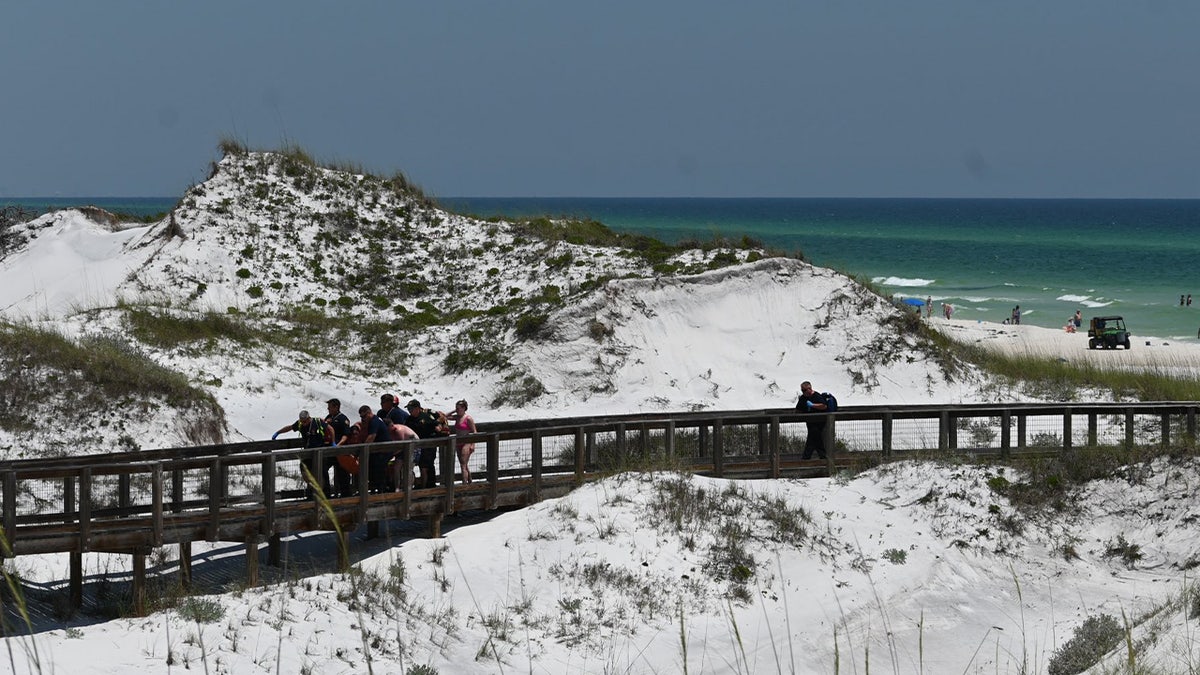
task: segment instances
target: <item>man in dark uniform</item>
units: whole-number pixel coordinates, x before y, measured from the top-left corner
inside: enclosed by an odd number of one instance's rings
[[[384,421],[373,413],[369,405],[362,405],[359,410],[361,427],[364,435],[363,443],[385,443],[391,440],[387,427]],[[369,489],[374,492],[385,492],[391,490],[387,468],[388,454],[381,452],[374,452],[369,456],[368,473]]]
[[[279,434],[291,431],[300,433],[305,441],[305,448],[314,448],[330,446],[333,441],[333,437],[330,429],[322,420],[312,418],[307,410],[300,410],[297,421],[281,428],[272,434],[272,440],[276,439]],[[316,479],[317,478],[323,492],[328,495],[330,491],[328,470],[335,462],[332,456],[324,458],[320,470],[314,464],[311,457],[307,457],[302,461]],[[306,486],[306,496],[311,497],[311,486]]]
[[[414,399],[409,401],[406,407],[409,414],[407,425],[422,439],[445,436],[450,435],[436,412],[422,408],[418,400]],[[421,447],[420,452],[420,457],[418,465],[421,469],[418,487],[432,488],[437,486],[436,475],[436,446],[434,447]]]
[[[347,442],[351,433],[351,424],[349,418],[341,412],[339,399],[335,398],[327,400],[327,415],[323,422],[332,430],[333,446],[340,446]],[[335,496],[346,497],[353,495],[353,476],[337,462],[332,456],[329,461],[333,462],[334,476]]]
[[[380,397],[380,408],[376,415],[378,417],[391,420],[393,424],[402,425],[406,425],[408,420],[409,414],[406,410],[398,407],[395,397],[391,394],[385,394]]]
[[[815,452],[819,458],[826,459],[826,450],[824,446],[824,433],[827,421],[824,415],[814,416],[806,423],[808,432],[802,459],[809,460]],[[796,411],[810,413],[827,412],[828,408],[827,401],[823,395],[814,391],[809,380],[801,383],[801,395],[796,406]]]

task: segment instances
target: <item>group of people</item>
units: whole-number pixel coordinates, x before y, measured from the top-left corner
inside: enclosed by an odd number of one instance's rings
[[[296,421],[272,433],[273,440],[283,433],[296,432],[304,438],[306,448],[337,447],[370,443],[416,440],[477,433],[474,418],[468,414],[467,400],[458,400],[453,412],[446,413],[424,408],[416,398],[411,400],[401,409],[392,393],[380,396],[380,408],[376,412],[367,404],[358,409],[359,421],[353,423],[341,409],[341,401],[335,397],[326,402],[328,414],[322,419],[315,418],[306,410],[301,410]],[[321,467],[313,466],[313,458],[306,458],[303,463],[319,482],[325,494],[335,498],[355,495],[354,478],[359,468],[356,453],[340,453],[329,453]],[[401,490],[395,465],[402,451],[389,454],[372,452],[368,469],[369,489],[373,492]],[[412,461],[419,473],[414,483],[416,488],[432,488],[437,486],[436,471],[437,445],[416,447]],[[471,483],[469,460],[474,451],[474,443],[464,443],[456,446],[463,483]],[[331,485],[329,478],[331,468],[335,476]]]
[[[1073,317],[1069,317],[1065,326],[1064,329],[1067,333],[1076,333],[1082,324],[1082,315],[1080,310],[1077,309]]]
[[[1180,299],[1180,306],[1186,306],[1190,307],[1192,303],[1192,298],[1191,294],[1187,294],[1185,301],[1185,296],[1181,294]]]

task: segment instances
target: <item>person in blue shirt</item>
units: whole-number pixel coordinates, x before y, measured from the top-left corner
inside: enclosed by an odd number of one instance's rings
[[[386,423],[378,416],[374,414],[369,405],[364,405],[359,408],[360,420],[364,436],[363,443],[391,442]],[[368,473],[368,481],[370,492],[382,492],[391,491],[387,466],[389,454],[381,452],[374,452],[369,456]]]

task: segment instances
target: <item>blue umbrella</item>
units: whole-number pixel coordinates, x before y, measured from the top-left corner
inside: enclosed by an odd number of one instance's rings
[[[903,299],[903,303],[906,304],[916,306],[921,306],[926,305],[924,301],[918,298],[911,297]]]

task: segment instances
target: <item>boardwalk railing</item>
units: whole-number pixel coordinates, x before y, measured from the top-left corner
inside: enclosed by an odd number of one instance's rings
[[[435,537],[443,515],[464,510],[517,506],[564,494],[581,483],[618,469],[636,467],[645,457],[669,457],[683,468],[713,476],[762,477],[827,475],[841,467],[864,462],[923,456],[930,450],[1008,457],[1028,452],[1054,452],[1075,446],[1124,446],[1191,441],[1196,435],[1197,402],[1127,404],[902,406],[843,407],[835,414],[801,414],[789,409],[640,414],[479,424],[479,433],[468,436],[332,448],[296,448],[297,439],[0,462],[0,501],[3,505],[3,531],[11,555],[71,552],[71,601],[82,602],[82,553],[95,551],[133,554],[135,604],[140,610],[146,555],[155,547],[178,544],[183,581],[189,581],[192,541],[232,541],[246,544],[249,580],[256,581],[259,545],[267,542],[269,562],[278,564],[280,537],[307,530],[341,531],[343,538],[363,522],[374,536],[383,520],[428,517]],[[356,494],[328,500],[329,511],[307,495],[300,465],[322,466],[336,453],[357,456]],[[412,459],[415,448],[437,448],[437,488],[414,489]],[[807,421],[826,418],[825,447],[834,449],[826,460],[802,460]],[[372,492],[372,456],[393,456],[396,491]],[[469,465],[475,481],[459,483],[457,448],[462,443],[476,444]]]

